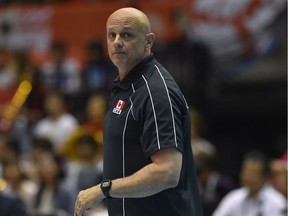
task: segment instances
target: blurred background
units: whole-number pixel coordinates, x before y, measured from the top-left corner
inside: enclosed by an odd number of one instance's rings
[[[3,179],[1,185],[13,187],[11,182],[16,181],[14,190],[20,190],[18,175],[5,176],[5,170],[17,170],[21,180],[30,181],[29,191],[32,198],[26,202],[27,212],[49,212],[49,208],[40,202],[46,183],[55,182],[57,178],[71,186],[69,190],[76,187],[75,192],[98,182],[101,177],[102,122],[107,108],[107,97],[118,71],[109,61],[106,49],[106,20],[111,13],[121,7],[132,6],[142,10],[148,15],[157,38],[152,51],[157,58],[172,74],[184,94],[191,109],[193,126],[192,146],[194,141],[199,144],[194,151],[204,151],[212,147],[216,154],[215,169],[229,177],[238,186],[243,154],[252,149],[261,150],[274,160],[285,161],[284,169],[287,171],[287,0],[281,0],[152,0],[4,0],[0,0],[0,153],[1,171]],[[56,177],[53,181],[42,173],[40,165],[54,164],[50,170]],[[72,202],[57,206],[58,209],[70,212]],[[40,152],[50,152],[48,156],[39,157]],[[66,172],[66,177],[62,178],[61,171]],[[69,193],[63,189],[63,194]],[[93,170],[93,174],[86,170]],[[57,171],[52,169],[58,166]]]

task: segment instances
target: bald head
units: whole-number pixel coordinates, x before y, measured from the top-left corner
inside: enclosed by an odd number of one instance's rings
[[[118,69],[121,80],[138,64],[145,58],[151,54],[151,48],[155,39],[155,35],[151,31],[150,23],[146,15],[142,12],[134,8],[123,8],[118,10],[111,14],[107,21],[106,25],[107,31],[107,41],[109,57]]]
[[[118,21],[129,20],[133,20],[136,25],[138,25],[140,31],[141,31],[146,34],[147,33],[151,32],[151,27],[150,22],[147,16],[141,11],[135,8],[129,7],[125,8],[122,8],[117,10],[108,17],[107,23],[111,21],[120,20]]]

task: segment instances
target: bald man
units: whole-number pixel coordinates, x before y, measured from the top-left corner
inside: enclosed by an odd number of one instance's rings
[[[151,31],[149,20],[144,13],[134,8],[122,8],[111,14],[107,21],[107,41],[109,56],[111,60],[118,69],[118,76],[111,94],[109,108],[104,125],[104,179],[101,184],[80,192],[75,203],[75,216],[83,215],[105,198],[107,202],[109,216],[201,216],[202,214],[190,142],[190,118],[187,104],[179,88],[169,73],[154,57],[151,51],[155,36]]]

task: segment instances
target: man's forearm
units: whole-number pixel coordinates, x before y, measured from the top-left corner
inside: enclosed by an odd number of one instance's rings
[[[162,173],[155,170],[155,164],[149,164],[134,174],[128,177],[123,178],[114,180],[112,186],[110,193],[111,196],[117,198],[127,197],[132,198],[136,198],[150,196],[168,188],[176,186],[175,182],[171,181],[166,173]]]
[[[175,187],[178,183],[182,165],[182,154],[178,150],[172,149],[164,149],[157,152],[151,156],[152,163],[144,167],[132,175],[124,178],[112,179],[112,186],[110,190],[110,196],[116,198],[137,198],[149,196],[153,195],[159,192],[169,188]],[[90,209],[98,203],[105,197],[100,188],[100,184],[95,186],[79,192],[76,202],[75,207],[75,215],[82,215],[85,210]]]
[[[158,161],[159,157],[153,162],[144,167],[132,175],[127,177],[118,179],[112,180],[112,187],[110,193],[111,196],[117,198],[127,197],[134,198],[150,196],[155,194],[166,189],[171,188],[177,186],[180,174],[182,163],[182,157],[181,152],[175,151],[172,153],[168,153],[165,157],[166,162],[164,163],[160,160]],[[170,158],[168,163],[167,158]]]

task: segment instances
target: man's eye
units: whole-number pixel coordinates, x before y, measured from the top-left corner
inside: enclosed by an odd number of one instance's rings
[[[130,33],[123,33],[122,37],[126,40],[132,39],[133,35]]]
[[[108,39],[111,40],[115,38],[116,34],[114,33],[109,33],[108,35]]]

